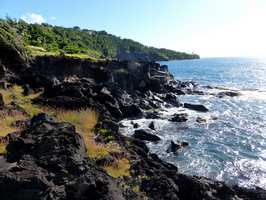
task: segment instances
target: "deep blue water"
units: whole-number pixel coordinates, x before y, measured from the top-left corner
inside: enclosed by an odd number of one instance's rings
[[[242,186],[251,187],[258,186],[266,189],[266,60],[245,58],[205,58],[207,59],[161,62],[168,65],[170,72],[179,80],[190,80],[195,81],[202,85],[207,85],[231,88],[238,90],[243,94],[239,97],[218,98],[210,95],[204,96],[191,95],[181,96],[179,101],[188,102],[197,102],[205,105],[210,109],[209,113],[205,115],[198,113],[191,113],[192,119],[188,123],[179,125],[175,124],[157,124],[167,139],[176,139],[188,141],[190,144],[189,148],[185,150],[178,155],[167,154],[161,149],[165,148],[166,144],[157,145],[151,145],[152,150],[158,154],[164,159],[177,165],[182,173],[205,176],[218,180],[225,181],[230,184],[237,184]],[[205,124],[200,124],[195,122],[195,116],[208,117],[213,116],[218,117],[218,120],[210,121]]]
[[[206,59],[190,60],[177,61],[161,62],[162,63],[168,65],[170,72],[175,75],[176,79],[185,80],[193,80],[204,85],[221,86],[234,87],[240,89],[266,89],[266,60],[261,59],[241,58],[204,58]]]

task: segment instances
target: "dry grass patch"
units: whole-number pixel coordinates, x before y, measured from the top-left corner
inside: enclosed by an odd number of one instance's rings
[[[71,110],[55,109],[50,107],[46,107],[32,104],[32,100],[38,97],[40,93],[35,94],[26,96],[23,95],[23,88],[16,85],[8,90],[0,90],[0,93],[2,93],[4,101],[7,104],[14,102],[23,109],[28,115],[28,117],[32,117],[37,114],[43,112],[47,113],[55,117],[59,121],[69,122],[75,126],[77,130],[83,138],[87,149],[87,153],[90,158],[97,159],[102,158],[109,155],[114,152],[123,152],[122,148],[115,142],[113,140],[112,134],[106,129],[99,130],[99,134],[107,140],[107,143],[96,143],[95,138],[94,129],[98,121],[98,116],[97,112],[91,109]],[[12,114],[0,113],[0,136],[5,136],[9,133],[21,130],[19,129],[21,128],[12,126],[15,121],[22,120],[26,120],[27,117],[21,114]],[[109,175],[115,178],[126,176],[130,176],[129,170],[130,168],[130,164],[129,160],[125,157],[117,159],[114,163],[103,167]],[[5,146],[0,146],[0,153],[5,151]]]
[[[19,131],[23,128],[21,127],[17,127],[13,126],[13,123],[19,120],[25,120],[26,118],[26,116],[20,113],[11,113],[9,114],[4,112],[0,112],[0,136],[4,136],[3,137],[10,133]]]
[[[3,99],[5,104],[9,104],[12,102],[16,103],[19,106],[24,109],[27,114],[31,117],[41,112],[42,112],[42,110],[39,105],[32,104],[32,100],[38,97],[41,93],[36,93],[31,95],[25,96],[23,94],[23,89],[21,86],[15,85],[8,89],[9,90],[0,89],[0,93],[3,95]]]
[[[103,157],[109,155],[110,152],[119,152],[120,148],[118,144],[111,142],[107,144],[103,144],[95,142],[94,137],[95,139],[94,129],[97,123],[98,119],[98,115],[95,110],[87,109],[83,109],[76,111],[56,110],[54,115],[59,121],[63,121],[68,122],[74,125],[79,133],[81,134],[84,140],[87,150],[88,156],[91,158],[95,158],[95,159]]]
[[[0,155],[5,155],[6,153],[6,145],[2,143],[0,143]]]
[[[126,158],[120,158],[122,159],[118,159],[115,163],[104,167],[105,171],[111,176],[115,178],[117,178],[125,176],[130,176],[130,163],[128,159]]]
[[[76,127],[78,132],[82,135],[86,146],[88,155],[90,158],[97,159],[107,156],[112,152],[121,152],[122,150],[120,146],[116,143],[112,141],[108,142],[107,144],[97,143],[95,139],[94,129],[97,123],[98,119],[98,114],[94,110],[88,109],[83,109],[85,110],[73,111],[58,110],[55,112],[55,116],[59,121],[63,121],[71,123]],[[129,171],[130,167],[130,163],[128,159],[124,157],[116,160],[116,162],[106,166],[104,166],[105,171],[111,176],[115,178],[126,176],[131,176]]]
[[[97,123],[98,119],[98,115],[95,111],[90,109],[74,110],[66,110],[58,109],[60,110],[55,110],[55,116],[59,121],[63,121],[71,123],[76,126],[77,130],[80,132],[85,132],[92,133],[93,130]]]

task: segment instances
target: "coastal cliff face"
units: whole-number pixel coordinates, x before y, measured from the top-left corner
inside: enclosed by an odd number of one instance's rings
[[[221,182],[217,182],[201,177],[194,177],[180,174],[176,167],[159,159],[157,155],[150,153],[144,140],[157,141],[155,132],[144,130],[138,131],[134,137],[123,136],[119,131],[119,121],[123,119],[131,119],[143,117],[150,118],[161,118],[159,111],[163,106],[172,107],[178,107],[184,105],[176,100],[177,95],[194,94],[205,94],[192,82],[177,82],[165,67],[153,62],[117,61],[106,61],[92,62],[87,60],[53,56],[37,57],[28,61],[22,50],[18,50],[15,46],[6,46],[0,45],[1,52],[13,52],[11,57],[6,54],[0,54],[2,75],[1,80],[2,86],[7,89],[14,84],[22,85],[25,95],[41,92],[39,96],[33,99],[34,104],[69,110],[77,110],[89,108],[95,109],[99,114],[99,121],[94,130],[97,137],[97,141],[103,145],[108,144],[110,138],[122,148],[122,152],[113,152],[107,156],[99,158],[90,158],[86,152],[85,137],[81,137],[73,125],[55,120],[44,114],[39,114],[30,120],[16,121],[16,124],[23,124],[23,129],[0,138],[7,143],[5,156],[0,159],[0,187],[1,199],[120,199],[146,199],[197,200],[238,199],[261,200],[266,199],[266,192],[261,189],[246,189],[235,186],[228,186]],[[114,158],[126,157],[130,162],[129,173],[121,177],[111,176],[104,171],[106,163],[112,163]],[[13,103],[7,104],[3,101],[0,105],[2,112],[25,112],[25,108]],[[209,110],[202,105],[184,104],[188,108],[204,112]],[[177,144],[173,143],[169,150],[171,152],[189,145],[184,143]],[[185,121],[187,117],[176,114],[172,119],[176,121]],[[149,129],[155,129],[151,124]]]

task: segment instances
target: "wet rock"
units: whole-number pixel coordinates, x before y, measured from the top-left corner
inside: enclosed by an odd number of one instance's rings
[[[197,117],[196,120],[196,122],[201,123],[207,123],[208,120],[205,118],[201,117]]]
[[[186,113],[176,113],[178,114],[174,114],[174,115],[170,120],[170,121],[175,122],[186,122],[188,119],[188,114]]]
[[[155,111],[153,112],[146,112],[145,115],[146,119],[160,119],[161,117],[159,113]]]
[[[148,127],[153,130],[155,130],[155,125],[153,120],[149,125]]]
[[[135,130],[134,134],[133,135],[134,138],[141,140],[147,141],[156,142],[160,141],[160,137],[156,136],[153,132],[148,129],[138,129],[140,130]]]
[[[177,152],[179,149],[187,147],[189,144],[190,143],[186,142],[182,141],[182,142],[178,140],[175,142],[171,140],[169,145],[166,151],[168,153],[177,153]]]
[[[236,97],[241,95],[241,93],[234,91],[222,91],[224,92],[219,92],[217,95],[217,97],[222,98],[227,96],[232,97]]]
[[[181,141],[183,142],[178,141],[176,141],[180,143],[182,147],[186,147],[190,144],[187,142]]]
[[[168,153],[172,153],[170,152],[174,153],[177,153],[178,150],[181,149],[181,145],[179,144],[177,144],[171,140],[171,141],[166,151]]]
[[[121,105],[120,108],[123,114],[123,118],[139,118],[143,116],[143,112],[142,111],[137,105],[133,104],[129,105]]]
[[[164,100],[169,103],[177,107],[181,106],[180,105],[180,104],[177,100],[177,98],[175,94],[171,93],[167,93],[165,96]]]
[[[131,124],[132,124],[134,129],[136,129],[140,127],[141,126],[137,123],[131,122]]]
[[[196,104],[184,103],[184,108],[186,108],[197,111],[202,112],[208,112],[209,111],[204,105]]]
[[[214,120],[218,120],[218,117],[216,116],[211,116],[211,119]]]

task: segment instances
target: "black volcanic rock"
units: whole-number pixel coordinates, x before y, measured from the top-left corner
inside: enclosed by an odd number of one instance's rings
[[[172,153],[170,152],[175,153],[177,153],[178,150],[182,148],[186,147],[190,144],[187,142],[182,142],[177,140],[176,142],[175,142],[171,140],[169,145],[166,151],[168,153]]]
[[[170,152],[175,153],[180,149],[181,149],[181,145],[177,144],[171,140],[171,141],[166,151],[168,153],[172,153]]]
[[[149,125],[148,127],[153,130],[155,130],[155,125],[153,120]]]
[[[170,121],[175,122],[186,122],[188,119],[188,114],[186,113],[178,113],[174,114],[174,115],[170,120]]]
[[[184,103],[184,108],[186,108],[197,111],[201,112],[205,112],[209,111],[204,105],[196,104]]]
[[[73,200],[84,199],[108,199],[112,200],[121,199],[125,199],[122,194],[115,181],[93,165],[92,161],[88,159],[84,142],[80,135],[75,132],[75,127],[68,123],[57,123],[45,114],[41,114],[32,119],[28,128],[17,138],[10,142],[7,148],[7,161],[14,163],[10,169],[0,170],[0,189],[1,199],[5,200],[16,199],[69,199]]]
[[[27,57],[17,47],[11,43],[0,41],[0,58],[2,69],[0,77],[13,83],[24,85],[28,84],[27,91],[33,90],[44,89],[42,96],[36,102],[57,107],[62,107],[67,109],[94,108],[99,112],[101,127],[109,130],[113,133],[115,141],[119,143],[123,149],[125,154],[129,154],[131,164],[130,171],[131,177],[119,180],[125,186],[139,186],[140,192],[146,195],[145,199],[160,200],[234,200],[238,199],[251,200],[266,200],[266,191],[258,188],[249,189],[227,186],[223,183],[200,177],[179,174],[176,166],[163,161],[155,154],[150,153],[144,141],[134,138],[128,138],[119,134],[117,122],[121,112],[121,118],[128,117],[132,118],[146,116],[150,118],[160,118],[160,114],[155,111],[165,101],[171,104],[175,101],[174,96],[194,93],[201,94],[195,83],[175,81],[173,77],[164,66],[151,62],[136,62],[106,61],[92,62],[87,60],[52,56],[36,57],[30,63],[26,63]],[[68,123],[58,123],[44,114],[33,119],[26,130],[19,136],[15,134],[9,134],[10,142],[7,148],[7,167],[0,169],[0,194],[1,200],[24,200],[33,199],[50,200],[54,199],[67,200],[89,199],[104,200],[139,199],[134,196],[124,196],[116,181],[97,167],[95,163],[87,157],[86,150],[83,140],[76,132],[74,127]],[[185,107],[201,111],[209,110],[202,105],[185,104]],[[110,162],[112,158],[107,158],[98,161],[100,165]],[[159,100],[154,97],[161,95],[172,93]],[[160,139],[149,130],[148,133],[152,134],[152,138],[157,141]],[[155,94],[145,96],[147,91],[151,91]],[[145,108],[150,112],[144,113]],[[144,135],[139,133],[140,137]]]
[[[148,129],[138,129],[137,131],[136,129],[133,135],[134,138],[141,140],[147,141],[156,142],[160,141],[160,138],[154,134]]]
[[[234,91],[222,91],[224,92],[219,92],[216,96],[220,98],[222,98],[227,96],[232,97],[236,97],[242,95],[238,92]]]
[[[126,118],[139,118],[143,116],[143,113],[141,109],[135,104],[131,104],[129,105],[121,105],[120,107],[123,114],[123,117]]]

